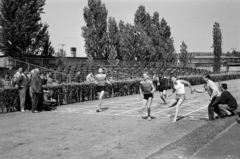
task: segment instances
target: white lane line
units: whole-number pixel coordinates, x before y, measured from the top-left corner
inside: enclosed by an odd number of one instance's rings
[[[140,103],[142,103],[142,101],[138,101],[140,102],[136,102],[120,105],[122,106],[115,106],[110,108],[121,108],[126,106],[133,105]]]
[[[190,112],[183,115],[181,116],[186,116],[193,113],[203,109],[209,106],[204,106],[196,110]]]
[[[167,111],[175,108],[175,106],[169,108],[156,112],[153,113],[154,115],[159,113]],[[186,106],[191,103],[198,101],[200,100],[195,100],[187,103],[185,103],[180,106],[185,106],[186,104]]]

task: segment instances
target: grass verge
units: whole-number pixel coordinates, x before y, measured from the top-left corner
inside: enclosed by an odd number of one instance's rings
[[[172,159],[179,159],[188,158],[190,157],[201,148],[211,140],[214,139],[217,135],[223,131],[233,123],[235,122],[235,117],[229,117],[231,118],[220,119],[208,122],[202,126],[196,129],[190,133],[184,136],[180,139],[168,145],[154,153],[144,158],[145,159],[160,159],[158,158],[165,159],[165,158]]]

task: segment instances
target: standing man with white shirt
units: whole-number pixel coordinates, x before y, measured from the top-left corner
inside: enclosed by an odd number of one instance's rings
[[[218,105],[221,99],[221,94],[216,84],[211,80],[210,81],[210,76],[207,74],[203,74],[202,79],[207,83],[203,86],[205,87],[201,89],[194,89],[194,91],[198,93],[202,93],[206,91],[208,91],[208,93],[210,97],[209,101],[210,100],[211,101],[209,105],[208,106],[208,110],[209,120],[214,120],[214,112],[218,114],[220,117],[222,116],[219,108]]]

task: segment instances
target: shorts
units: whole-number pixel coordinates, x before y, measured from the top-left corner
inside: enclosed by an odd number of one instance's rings
[[[144,98],[144,99],[148,100],[149,98],[153,98],[153,94],[152,93],[150,94],[143,94]]]
[[[185,99],[185,94],[176,94],[175,96],[175,100],[184,99]]]
[[[163,92],[165,90],[166,92],[167,88],[165,87],[158,87],[158,91],[161,92]]]
[[[105,91],[105,86],[97,86],[97,92]]]

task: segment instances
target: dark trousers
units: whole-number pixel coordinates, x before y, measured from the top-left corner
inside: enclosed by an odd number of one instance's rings
[[[27,110],[31,110],[31,105],[32,103],[30,95],[29,87],[28,87],[26,92],[25,105],[25,109]]]
[[[38,99],[37,109],[38,111],[42,111],[43,109],[43,103],[44,99],[43,98],[43,94],[39,95],[39,101]]]
[[[221,113],[219,108],[218,105],[221,99],[221,96],[217,97],[212,98],[212,99],[209,105],[208,106],[208,110],[209,120],[214,120],[214,112],[218,114],[218,116],[221,116]]]
[[[32,111],[36,111],[37,109],[39,99],[41,95],[37,93],[32,93]]]

